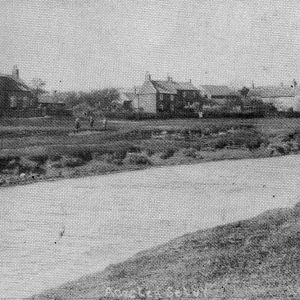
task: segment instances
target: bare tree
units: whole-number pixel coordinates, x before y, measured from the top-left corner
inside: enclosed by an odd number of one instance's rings
[[[36,97],[40,97],[38,96],[45,93],[47,93],[47,92],[44,88],[46,84],[47,83],[40,78],[34,78],[31,80],[31,84],[32,86]]]

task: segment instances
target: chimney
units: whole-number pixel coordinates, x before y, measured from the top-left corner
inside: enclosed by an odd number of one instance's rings
[[[297,88],[297,82],[294,78],[293,80],[292,87],[295,88]]]
[[[192,79],[189,79],[189,83],[192,83]]]
[[[147,81],[151,81],[151,76],[149,72],[146,72],[145,79]]]
[[[254,81],[252,81],[252,89],[254,89],[255,88]]]
[[[168,75],[167,77],[167,81],[169,82],[173,82],[171,81],[173,80],[171,76]]]
[[[13,78],[18,79],[19,79],[19,70],[17,66],[18,65],[14,65],[13,67],[12,74]]]

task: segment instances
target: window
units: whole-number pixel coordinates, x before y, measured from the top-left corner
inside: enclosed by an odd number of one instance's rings
[[[162,111],[164,110],[164,108],[163,104],[160,104],[159,106],[159,110]]]
[[[187,94],[185,90],[183,93],[183,98],[185,98]]]
[[[174,95],[170,95],[170,98],[171,102],[174,102],[174,97],[175,99]]]
[[[160,100],[163,101],[163,94],[160,94]]]
[[[193,96],[195,99],[196,95],[196,91],[193,92]]]
[[[29,98],[25,96],[25,98],[24,96],[22,100],[23,108],[29,107],[30,103]]]
[[[11,96],[10,99],[10,107],[12,108],[16,108],[17,106],[17,100],[16,96]]]
[[[174,104],[171,104],[170,107],[170,109],[173,113],[174,111]]]

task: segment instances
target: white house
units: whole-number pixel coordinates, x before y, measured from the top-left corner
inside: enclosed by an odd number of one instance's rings
[[[300,90],[295,83],[295,85],[287,86],[279,85],[281,86],[259,86],[254,88],[249,91],[248,95],[249,97],[261,99],[265,103],[269,103],[274,105],[278,111],[286,111],[291,110],[300,112]]]

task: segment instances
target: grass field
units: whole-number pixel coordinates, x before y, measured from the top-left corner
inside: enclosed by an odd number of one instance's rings
[[[300,299],[299,282],[300,267],[299,246],[300,203],[291,209],[278,209],[269,211],[251,219],[190,233],[157,247],[139,253],[122,263],[109,266],[103,271],[63,285],[57,289],[49,290],[33,299],[54,299],[58,300],[91,298],[104,299],[128,299],[133,296],[137,299],[185,299],[188,293],[190,299]],[[149,297],[143,296],[148,292]]]
[[[0,119],[0,178],[2,184],[18,183],[41,179],[99,174],[112,171],[118,171],[135,168],[143,168],[155,165],[183,164],[222,159],[262,157],[295,153],[299,150],[300,119],[294,118],[235,119],[175,119],[134,121],[108,120],[107,131],[103,127],[102,120],[96,120],[94,128],[90,130],[88,120],[83,120],[79,133],[74,133],[74,118],[37,118],[33,119]]]

